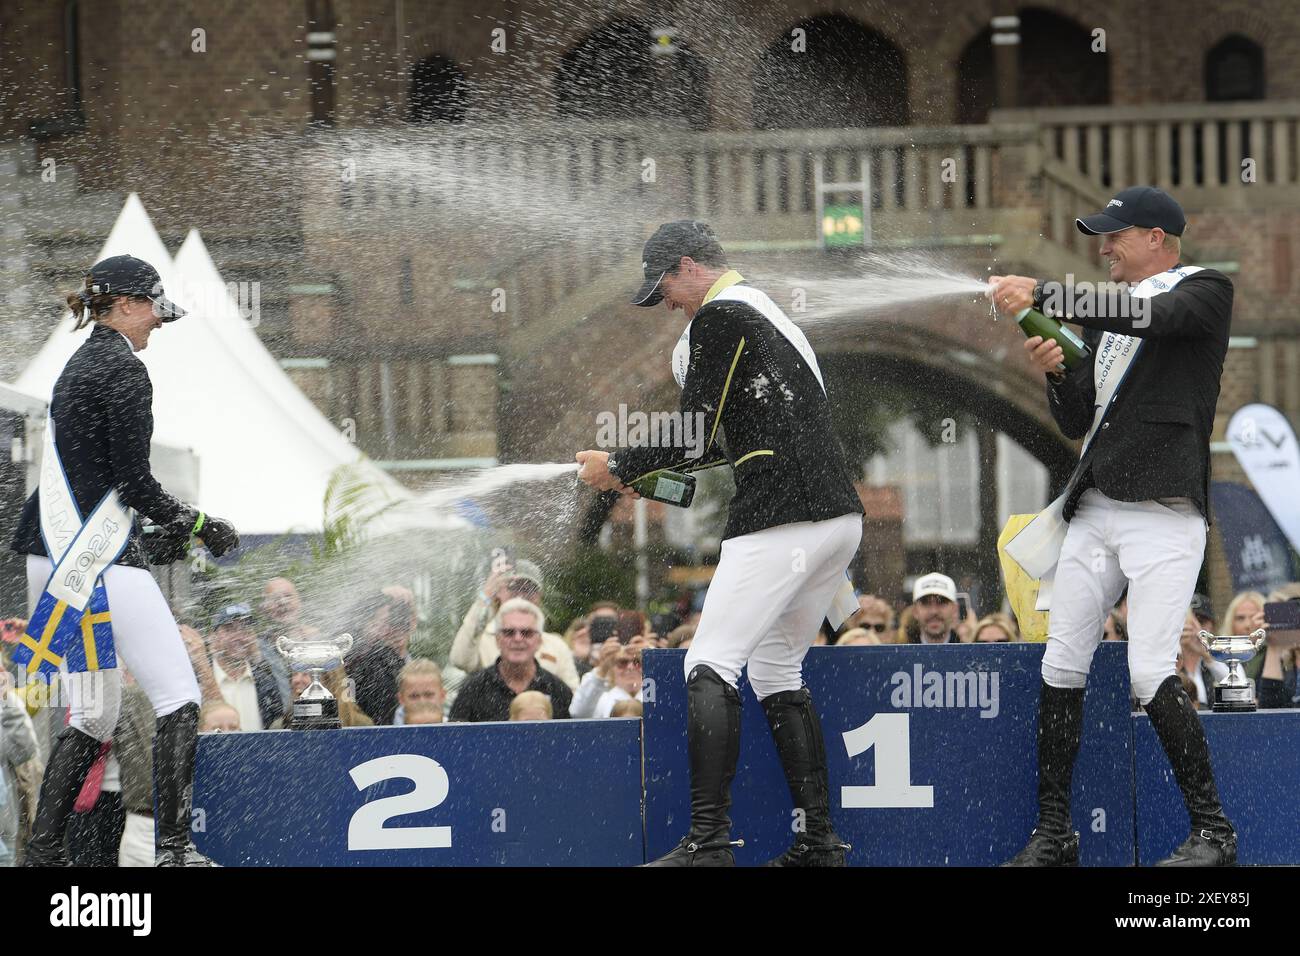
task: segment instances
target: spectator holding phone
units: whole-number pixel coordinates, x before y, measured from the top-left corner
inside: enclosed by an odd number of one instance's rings
[[[594,617],[589,626],[592,632],[593,652],[596,661],[593,670],[584,675],[570,707],[571,717],[589,718],[594,716],[601,697],[614,687],[613,670],[617,656],[624,646],[614,633],[614,624],[616,619],[608,617]],[[603,641],[597,642],[603,635]]]
[[[1270,594],[1267,599],[1256,602],[1257,612],[1250,617],[1248,633],[1259,627],[1265,628],[1268,634],[1262,647],[1263,653],[1257,655],[1243,667],[1244,674],[1256,682],[1258,705],[1260,709],[1290,708],[1296,706],[1297,688],[1297,647],[1300,642],[1300,597],[1295,596],[1300,590],[1296,585],[1289,585]]]
[[[593,669],[593,665],[590,659],[593,646],[588,627],[588,620],[586,616],[578,616],[571,621],[563,636],[565,642],[574,656],[575,667],[580,679]]]

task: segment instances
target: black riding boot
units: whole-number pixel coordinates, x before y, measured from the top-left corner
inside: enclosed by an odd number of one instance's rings
[[[73,726],[67,726],[59,734],[44,773],[32,836],[27,845],[24,866],[68,866],[65,848],[65,838],[68,821],[77,797],[102,746],[100,741]]]
[[[743,842],[730,840],[730,789],[739,755],[741,704],[740,694],[708,666],[697,665],[687,679],[687,703],[688,741],[691,779],[691,828],[689,834],[669,853],[651,862],[646,866],[734,866],[732,846],[742,846]]]
[[[1168,757],[1189,814],[1192,834],[1167,858],[1159,862],[1156,866],[1230,866],[1236,863],[1237,845],[1235,830],[1222,811],[1203,728],[1195,708],[1177,676],[1170,676],[1161,685],[1145,709]]]
[[[199,709],[196,704],[190,703],[176,711],[158,719],[153,749],[154,805],[157,824],[157,852],[154,866],[213,866],[212,862],[198,852],[190,841],[191,803]]]
[[[1044,681],[1041,685],[1038,720],[1039,808],[1038,823],[1025,847],[1003,866],[1077,866],[1079,855],[1079,835],[1071,827],[1070,804],[1072,774],[1081,739],[1084,689],[1055,688]]]
[[[845,865],[845,853],[851,848],[834,831],[831,823],[826,753],[820,723],[807,687],[798,690],[781,692],[768,696],[762,703],[785,774],[795,809],[803,813],[802,826],[791,849],[764,865],[800,867],[837,867]]]

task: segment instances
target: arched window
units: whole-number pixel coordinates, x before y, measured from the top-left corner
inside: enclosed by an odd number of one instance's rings
[[[1094,41],[1091,31],[1070,18],[1048,10],[1028,8],[1020,12],[1020,36],[1018,73],[1018,105],[1026,107],[1100,105],[1110,103],[1109,75],[1110,55],[1092,51]]]
[[[1260,100],[1265,97],[1265,85],[1263,51],[1261,47],[1251,40],[1238,34],[1232,34],[1223,39],[1207,52],[1205,60],[1205,93],[1207,101]]]
[[[755,128],[803,128],[889,126],[904,125],[909,121],[906,64],[902,51],[883,35],[846,16],[836,14],[809,18],[794,25],[770,45],[752,71],[753,121]]]
[[[462,122],[465,116],[468,86],[464,73],[449,58],[434,54],[425,57],[415,64],[411,71],[411,82],[408,101],[407,120],[412,123]]]
[[[671,43],[658,43],[655,30],[637,20],[621,19],[610,22],[589,35],[563,56],[555,77],[556,108],[560,115],[590,120],[623,120],[647,117],[682,118],[695,128],[707,128],[710,120],[706,65],[680,38],[670,37]]]
[[[1026,8],[1018,12],[1020,41],[1016,48],[1016,107],[1030,108],[1107,104],[1110,100],[1109,79],[1109,57],[1104,53],[1093,53],[1094,38],[1090,30],[1071,19],[1049,10]],[[957,122],[962,123],[984,123],[990,110],[1007,104],[999,104],[991,28],[985,28],[966,45],[959,59],[957,71]]]

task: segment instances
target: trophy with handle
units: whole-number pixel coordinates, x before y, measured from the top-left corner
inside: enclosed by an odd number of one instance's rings
[[[1214,712],[1254,712],[1257,706],[1253,681],[1244,675],[1240,666],[1255,656],[1267,633],[1263,627],[1247,635],[1214,635],[1204,630],[1199,631],[1198,637],[1214,659],[1228,666],[1228,675],[1214,685],[1212,708]]]
[[[324,671],[341,665],[344,657],[352,647],[354,641],[349,633],[332,638],[315,638],[308,640],[292,640],[282,634],[274,643],[293,671],[307,671],[312,679],[310,684],[293,703],[292,730],[341,729],[337,700],[322,683],[320,679]]]

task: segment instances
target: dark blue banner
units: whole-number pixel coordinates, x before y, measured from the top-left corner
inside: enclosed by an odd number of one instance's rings
[[[1222,542],[1234,592],[1254,590],[1265,594],[1295,579],[1289,543],[1259,496],[1252,488],[1233,482],[1212,482],[1210,490],[1213,518]]]
[[[1297,794],[1300,790],[1300,710],[1271,710],[1240,714],[1201,714],[1224,811],[1238,832],[1238,863],[1265,865],[1300,865],[1300,816],[1297,812]],[[1149,865],[1169,855],[1188,835],[1190,827],[1188,815],[1168,761],[1147,716],[1134,717],[1137,839],[1140,865]]]
[[[1006,860],[1022,847],[1037,819],[1036,722],[1043,644],[812,647],[803,670],[818,707],[827,746],[833,823],[841,836],[853,845],[849,864],[868,866],[990,865]],[[1125,866],[1134,862],[1131,718],[1125,645],[1104,643],[1096,653],[1085,702],[1085,733],[1074,777],[1074,825],[1080,832],[1083,864]],[[656,650],[645,653],[648,687],[645,716],[647,854],[652,858],[670,850],[689,828],[689,776],[686,750],[683,651]],[[740,763],[733,789],[733,837],[746,841],[735,857],[739,865],[755,865],[779,854],[792,843],[795,815],[763,711],[742,679],[743,713]]]
[[[224,866],[546,866],[634,865],[643,860],[640,723],[635,719],[464,724],[203,735],[199,740],[194,801],[196,846]]]

